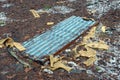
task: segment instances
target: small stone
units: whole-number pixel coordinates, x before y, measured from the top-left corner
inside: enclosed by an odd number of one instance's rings
[[[90,70],[86,70],[86,73],[88,74],[92,74],[94,73]]]
[[[53,74],[53,71],[52,71],[48,69],[44,69],[43,72],[45,72],[49,74]]]
[[[71,52],[71,49],[66,49],[65,51],[67,52]]]

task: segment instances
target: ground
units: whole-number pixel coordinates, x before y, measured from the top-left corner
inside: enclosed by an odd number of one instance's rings
[[[48,22],[54,22],[54,24],[56,24],[65,19],[73,15],[78,16],[92,18],[103,23],[106,27],[107,25],[107,35],[101,35],[100,38],[107,41],[105,42],[111,47],[109,51],[98,51],[98,55],[96,56],[100,57],[100,60],[92,66],[91,67],[87,67],[86,70],[80,73],[69,73],[63,70],[55,70],[53,74],[49,74],[42,71],[40,63],[29,61],[34,67],[32,70],[28,71],[27,72],[27,68],[24,68],[22,64],[21,64],[8,53],[6,49],[0,49],[0,65],[1,63],[0,70],[0,80],[100,80],[98,79],[105,80],[120,80],[120,70],[119,72],[120,66],[120,39],[120,9],[119,7],[114,9],[112,8],[108,9],[108,11],[107,11],[99,17],[97,17],[97,12],[95,13],[90,13],[87,8],[89,3],[85,0],[65,0],[67,2],[60,3],[56,3],[60,1],[65,1],[63,0],[0,0],[0,12],[5,12],[8,19],[7,18],[6,23],[4,26],[0,26],[0,37],[1,39],[6,37],[7,36],[11,37],[16,41],[20,42],[21,43],[31,38],[36,35],[41,33],[44,32],[52,27],[52,25],[49,26],[45,24]],[[40,18],[35,18],[29,10],[32,9],[38,10],[41,9],[46,9],[46,10],[53,7],[58,5],[61,5],[70,7],[70,8],[74,9],[72,12],[64,14],[60,13],[46,13],[40,14]],[[3,4],[9,4],[13,4],[9,7],[2,7]],[[97,71],[98,68],[104,71]],[[111,0],[106,3],[108,3],[112,2]]]

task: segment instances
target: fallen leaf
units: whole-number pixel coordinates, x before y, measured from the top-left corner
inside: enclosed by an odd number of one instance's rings
[[[87,61],[83,62],[86,66],[89,66],[93,65],[93,64],[96,60],[97,59],[96,56],[94,57],[90,57]]]
[[[88,50],[85,51],[81,50],[83,51],[79,51],[80,56],[89,57],[95,57],[96,55],[96,51],[91,48],[87,47],[86,49]]]
[[[0,42],[0,48],[5,47],[3,46],[9,47],[7,46],[11,47],[15,47],[19,50],[22,51],[26,49],[19,43],[17,42],[13,42],[15,41],[11,38],[4,38],[6,39],[1,39]]]
[[[63,61],[61,60],[63,57],[58,58],[54,57],[52,56],[54,55],[50,55],[50,68],[51,70],[55,70],[61,68],[62,68],[69,72],[72,68],[65,65]]]
[[[72,68],[68,66],[67,66],[63,63],[61,62],[63,61],[59,61],[55,63],[54,63],[53,67],[49,68],[52,70],[55,70],[60,68],[64,69],[69,72],[73,69]]]
[[[104,43],[106,42],[101,41],[99,42],[94,42],[86,44],[86,46],[93,48],[100,49],[104,49],[106,50],[110,47]]]
[[[55,23],[53,22],[47,22],[47,25],[53,25]]]
[[[37,12],[36,10],[32,9],[29,11],[32,12],[33,16],[36,18],[40,18],[40,16]]]
[[[15,42],[13,43],[16,48],[20,51],[24,51],[26,49],[19,43]]]
[[[83,43],[87,43],[89,39],[94,37],[96,29],[96,25],[95,27],[91,28],[87,35],[84,37],[83,38]]]

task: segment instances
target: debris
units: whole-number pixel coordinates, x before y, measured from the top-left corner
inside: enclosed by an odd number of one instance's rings
[[[49,74],[54,74],[52,73],[54,72],[49,69],[44,69],[43,72],[45,72]]]
[[[31,68],[31,66],[27,63],[22,60],[16,55],[15,51],[13,51],[13,48],[9,48],[7,49],[10,54],[17,60],[22,64],[25,66],[23,67],[27,67]]]
[[[20,43],[14,42],[14,40],[13,39],[8,37],[9,38],[1,39],[0,42],[0,48],[7,46],[5,47],[15,47],[20,51],[24,51],[25,49]]]
[[[47,22],[48,27],[49,25],[53,25],[55,23],[53,22]]]
[[[96,60],[97,59],[96,56],[95,57],[91,57],[86,61],[83,63],[87,66],[89,66],[93,65],[93,64]]]
[[[36,10],[32,9],[29,11],[32,12],[33,16],[36,18],[40,18],[40,16],[37,12]]]
[[[83,63],[87,66],[93,65],[93,64],[96,60],[96,51],[92,48],[98,49],[102,49],[106,50],[110,47],[109,46],[105,44],[105,42],[101,40],[97,41],[93,41],[90,39],[95,37],[96,29],[96,27],[92,27],[94,28],[91,28],[87,35],[84,37],[83,36],[83,41],[74,48],[73,51],[75,52],[75,56],[74,57],[76,58],[81,56],[90,58],[88,60]],[[80,46],[85,46],[83,47],[87,50],[82,50],[77,52],[77,48]]]
[[[0,48],[7,47],[8,52],[16,59],[22,64],[26,67],[30,67],[30,65],[19,58],[18,57],[15,52],[14,49],[15,46],[19,51],[24,51],[25,49],[20,43],[14,42],[14,40],[13,39],[8,37],[9,38],[1,39],[0,42]]]
[[[44,33],[37,36],[27,41],[23,42],[23,46],[26,48],[25,53],[25,54],[29,54],[28,55],[33,57],[30,58],[40,60],[41,58],[49,55],[54,54],[69,44],[71,44],[72,40],[73,41],[89,28],[91,28],[89,27],[95,24],[95,21],[88,20],[88,21],[85,20],[80,17],[74,16],[69,17],[71,18],[65,19],[65,20],[61,22],[56,25],[55,25],[49,30],[45,32]],[[84,26],[82,25],[85,24]],[[40,59],[37,59],[38,58]]]
[[[50,55],[50,68],[51,70],[55,70],[61,68],[65,69],[65,70],[69,72],[73,69],[70,67],[66,66],[64,61],[62,61],[60,60],[64,57],[58,58],[52,56],[54,55]]]

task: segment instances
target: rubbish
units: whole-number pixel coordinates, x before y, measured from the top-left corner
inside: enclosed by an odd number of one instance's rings
[[[43,57],[53,54],[58,53],[56,52],[60,53],[58,52],[63,49],[63,48],[69,44],[71,44],[72,40],[74,43],[74,40],[78,38],[79,36],[93,25],[95,24],[95,21],[87,20],[82,19],[81,17],[71,16],[71,17],[61,22],[54,26],[49,30],[42,34],[35,37],[34,38],[27,41],[23,42],[23,44],[22,44],[26,49],[24,54],[31,56],[29,57],[33,59],[39,60]]]
[[[23,67],[27,67],[31,68],[31,66],[27,63],[22,60],[17,56],[15,50],[14,52],[13,48],[7,48],[8,52],[17,60],[22,64],[25,66]]]
[[[69,72],[73,69],[70,67],[65,65],[65,64],[61,59],[64,57],[58,58],[53,57],[53,55],[50,55],[50,68],[51,70],[55,70],[61,68],[65,69],[65,70]]]
[[[20,43],[14,42],[14,40],[13,39],[8,37],[9,38],[1,39],[0,42],[0,48],[7,47],[8,52],[21,63],[26,67],[30,67],[30,65],[22,60],[18,58],[18,57],[14,51],[13,48],[15,47],[20,51],[24,51],[25,49]]]
[[[0,42],[0,48],[7,46],[5,47],[15,47],[20,51],[24,51],[25,49],[20,43],[14,42],[14,40],[13,39],[8,37],[9,38],[1,39]]]
[[[87,61],[83,62],[86,66],[89,66],[93,65],[93,64],[96,60],[97,59],[96,56],[94,57],[90,57]]]
[[[43,72],[45,72],[49,74],[54,74],[52,73],[54,72],[49,69],[44,69]]]
[[[32,9],[29,11],[32,12],[33,16],[36,18],[40,18],[40,16],[37,12],[36,10]]]
[[[47,22],[47,25],[53,25],[55,23],[53,22]]]

